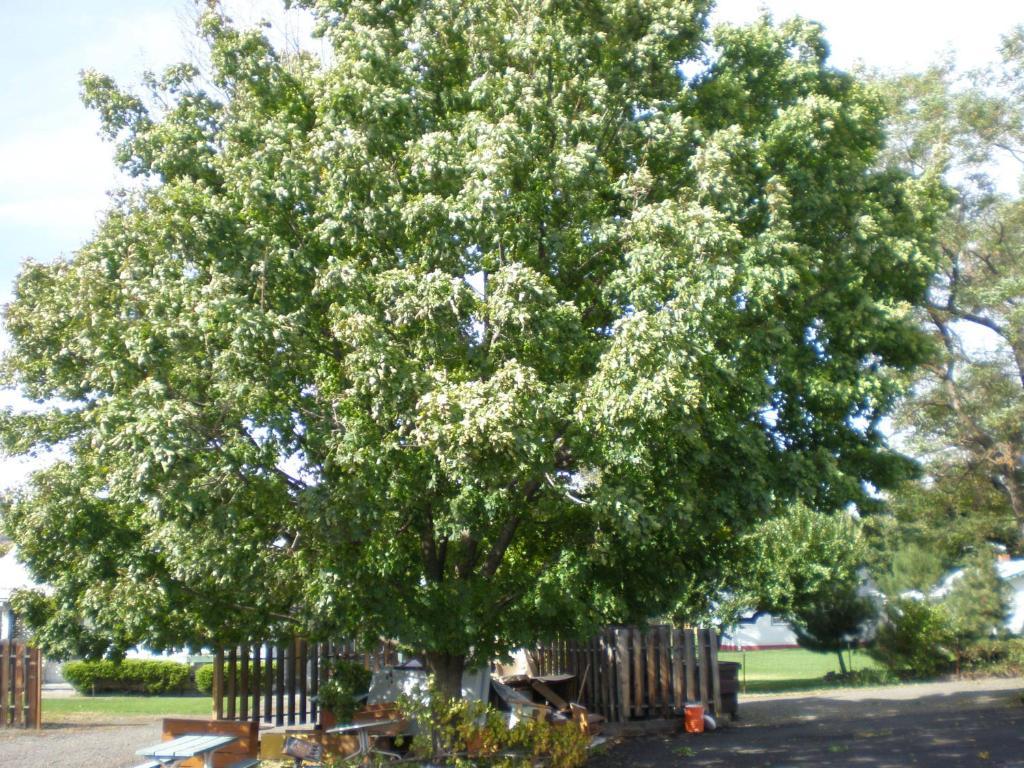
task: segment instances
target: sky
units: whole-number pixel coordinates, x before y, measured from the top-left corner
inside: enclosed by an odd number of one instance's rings
[[[44,261],[72,253],[89,238],[107,202],[106,193],[119,182],[111,160],[112,149],[97,136],[98,121],[78,100],[78,72],[95,68],[130,86],[146,70],[156,70],[188,56],[194,0],[0,0],[0,304],[8,302],[19,266],[26,259]],[[750,22],[766,9],[779,21],[797,15],[823,23],[832,48],[832,64],[846,70],[860,64],[885,70],[916,71],[952,52],[962,68],[979,67],[995,59],[1000,36],[1024,21],[1024,9],[1007,0],[976,0],[970,3],[941,0],[768,0],[765,4],[748,0],[720,0],[712,21]],[[310,25],[300,12],[283,13],[275,0],[224,0],[227,13],[241,23],[273,18],[290,39],[305,37]],[[0,488],[15,486],[33,464],[0,457]],[[25,406],[14,393],[0,391],[0,405]],[[6,343],[0,333],[0,349]]]

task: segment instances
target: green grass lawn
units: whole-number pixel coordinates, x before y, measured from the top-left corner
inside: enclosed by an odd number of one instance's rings
[[[117,717],[148,716],[152,717],[189,716],[210,717],[212,709],[211,699],[207,696],[137,696],[100,695],[96,696],[76,696],[64,698],[49,698],[44,696],[42,708],[44,721],[52,721],[82,719],[90,719],[96,717]]]
[[[822,678],[829,672],[839,672],[839,665],[835,654],[823,654],[797,648],[792,649],[739,652],[719,652],[719,660],[739,662],[745,666],[738,673],[742,692],[745,671],[746,693],[776,692],[831,687],[835,687],[835,683],[826,683]],[[844,653],[848,667],[854,670],[881,669],[879,665],[864,652],[855,649],[851,657]]]

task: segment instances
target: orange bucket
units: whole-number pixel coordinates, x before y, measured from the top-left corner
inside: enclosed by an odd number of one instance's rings
[[[700,704],[687,704],[684,708],[684,730],[688,733],[704,733],[704,707]]]

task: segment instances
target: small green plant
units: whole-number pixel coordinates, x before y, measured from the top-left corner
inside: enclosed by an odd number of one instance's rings
[[[187,664],[169,661],[151,661],[130,659],[117,662],[111,660],[75,661],[63,664],[62,675],[79,693],[112,692],[129,692],[159,694],[188,691],[191,686],[190,670]]]
[[[691,757],[695,756],[696,752],[692,747],[688,746],[682,746],[674,749],[673,751],[677,756],[682,757]]]
[[[328,679],[321,684],[318,694],[320,705],[331,712],[339,721],[346,722],[351,720],[357,707],[357,698],[368,691],[373,674],[362,665],[348,660],[338,660],[333,664]]]
[[[973,675],[987,675],[1009,677],[1024,676],[1024,637],[998,640],[983,640],[963,649],[961,660],[963,672]]]
[[[896,679],[888,669],[867,668],[867,669],[849,671],[844,674],[829,672],[822,678],[825,683],[839,686],[860,687],[888,685],[894,683]]]
[[[420,727],[410,746],[410,756],[429,761],[433,764],[467,768],[486,766],[490,768],[528,768],[540,761],[551,768],[577,768],[585,763],[589,738],[571,721],[556,723],[531,718],[523,719],[510,729],[507,713],[500,712],[482,703],[462,700],[446,700],[434,691],[424,695],[402,698],[398,704],[404,715],[418,722]]]

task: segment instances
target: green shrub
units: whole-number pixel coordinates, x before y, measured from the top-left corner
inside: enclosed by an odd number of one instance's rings
[[[214,664],[204,664],[195,670],[195,687],[199,692],[208,694],[212,693]],[[254,666],[250,663],[248,671],[248,682],[250,690],[254,687],[263,688],[268,670],[266,664],[260,666],[261,678],[257,679]],[[240,685],[241,665],[237,665],[236,670],[236,688]],[[276,664],[272,664],[269,669],[269,674],[273,676],[276,670]],[[225,684],[227,684],[227,674],[228,668],[225,664]]]
[[[351,720],[356,709],[357,697],[368,692],[372,677],[372,673],[362,665],[352,661],[338,660],[333,664],[329,678],[320,685],[318,699],[321,706],[331,711],[337,720],[347,722]]]
[[[187,691],[191,688],[190,669],[186,664],[170,661],[154,661],[129,659],[119,662],[108,660],[67,662],[62,669],[62,675],[79,693],[112,692],[128,692],[158,694]]]
[[[205,664],[197,667],[194,674],[195,686],[198,692],[207,694],[212,693],[214,664]]]
[[[499,712],[483,703],[463,700],[446,700],[435,692],[425,697],[400,697],[399,707],[404,717],[416,720],[421,726],[410,744],[409,755],[431,764],[440,763],[458,768],[530,768],[539,764],[554,768],[578,768],[586,762],[590,740],[574,722],[555,724],[531,718],[520,720],[512,729],[508,727],[507,713]]]
[[[822,679],[827,683],[839,686],[861,687],[890,685],[896,681],[889,669],[867,668],[869,669],[853,670],[843,674],[832,672],[826,673]]]
[[[1011,677],[1024,676],[1024,638],[981,641],[963,650],[961,660],[963,670],[973,675],[990,675]]]
[[[892,599],[886,606],[874,643],[868,653],[885,666],[890,672],[903,679],[933,677],[952,668],[955,656],[951,649],[955,644],[955,638],[950,627],[950,619],[943,605],[905,598]]]

